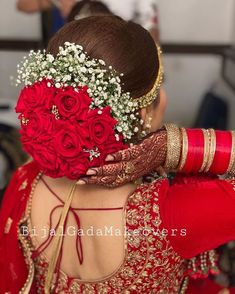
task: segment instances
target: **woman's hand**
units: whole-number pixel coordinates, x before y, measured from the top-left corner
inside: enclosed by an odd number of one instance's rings
[[[102,185],[108,187],[116,187],[127,183],[136,180],[144,175],[149,173],[158,169],[164,164],[166,156],[167,148],[167,135],[166,130],[159,130],[148,137],[138,144],[133,146],[128,149],[107,156],[106,161],[111,163],[100,167],[89,169],[87,173],[87,177],[81,178],[78,182],[78,184],[95,184]]]

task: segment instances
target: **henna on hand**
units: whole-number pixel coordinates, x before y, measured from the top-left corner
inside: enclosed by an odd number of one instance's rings
[[[138,144],[125,150],[115,153],[108,157],[112,162],[112,163],[99,167],[90,169],[87,173],[87,177],[81,179],[78,183],[83,184],[93,184],[102,185],[108,187],[116,187],[127,183],[135,180],[151,172],[156,170],[164,164],[166,158],[167,148],[167,134],[166,130],[161,129],[146,138]]]

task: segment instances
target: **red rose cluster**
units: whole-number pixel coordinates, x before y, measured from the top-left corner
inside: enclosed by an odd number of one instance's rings
[[[71,179],[77,179],[85,174],[88,168],[104,164],[104,159],[109,154],[127,148],[123,141],[123,137],[120,133],[118,140],[114,128],[118,122],[111,116],[110,107],[105,107],[101,109],[90,109],[90,105],[92,101],[87,91],[87,87],[82,87],[76,90],[70,86],[60,88],[56,88],[52,81],[45,79],[30,86],[26,86],[21,92],[16,108],[16,112],[20,113],[19,118],[21,121],[21,140],[24,148],[40,166],[43,172],[47,175],[56,178],[65,176]]]

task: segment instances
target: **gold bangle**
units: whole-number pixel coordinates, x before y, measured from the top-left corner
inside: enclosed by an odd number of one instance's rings
[[[209,153],[210,147],[210,139],[208,130],[202,129],[204,137],[204,152],[203,161],[200,169],[199,172],[204,172],[206,166],[208,162]]]
[[[164,125],[167,131],[167,155],[166,160],[164,166],[165,169],[171,171],[175,170],[178,166],[180,158],[181,152],[181,133],[179,127],[174,124],[166,124]]]
[[[206,173],[209,172],[210,169],[213,163],[216,150],[216,134],[214,129],[209,129],[210,135],[210,146],[208,156],[208,161],[206,165],[205,170],[204,170]]]
[[[227,174],[228,172],[230,175],[230,173],[234,174],[235,172],[235,131],[229,131],[231,132],[232,142],[231,152],[229,165],[227,170]]]
[[[185,128],[180,128],[182,136],[182,152],[180,161],[178,169],[178,171],[182,171],[185,165],[187,159],[188,151],[188,138],[187,133]]]

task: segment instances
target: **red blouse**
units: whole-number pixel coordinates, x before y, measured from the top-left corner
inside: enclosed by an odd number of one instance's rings
[[[164,229],[165,235],[161,236],[150,234],[147,238],[129,237],[127,241],[126,256],[123,264],[114,275],[100,283],[76,284],[77,289],[93,291],[88,293],[97,293],[101,290],[107,293],[118,293],[129,288],[129,293],[178,293],[183,279],[187,273],[187,259],[214,248],[231,240],[235,240],[235,197],[233,180],[222,180],[201,176],[181,176],[176,178],[171,187],[166,179],[143,185],[138,188],[128,200],[126,208],[126,221],[127,227],[140,229],[146,226],[153,230]],[[0,214],[0,267],[2,272],[0,276],[0,293],[10,292],[11,294],[18,293],[21,289],[25,290],[30,283],[35,287],[35,283],[31,283],[35,273],[35,268],[27,240],[19,240],[20,225],[28,221],[25,217],[26,205],[30,195],[34,180],[39,172],[36,163],[32,162],[17,170],[6,192]]]

